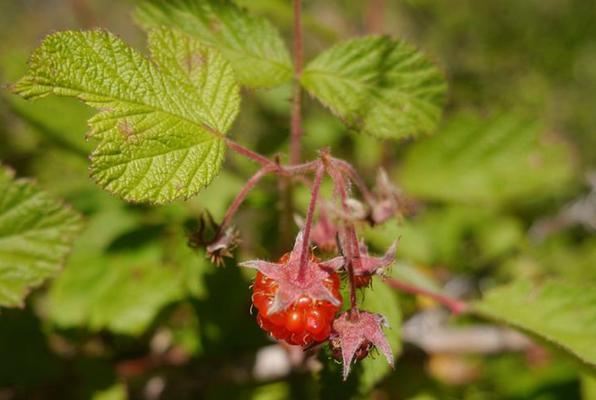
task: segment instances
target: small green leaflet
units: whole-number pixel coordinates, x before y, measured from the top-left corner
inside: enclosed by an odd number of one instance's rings
[[[225,150],[224,134],[228,131],[239,109],[239,88],[234,79],[233,70],[217,51],[182,33],[164,28],[149,32],[150,61],[112,34],[101,30],[81,32],[61,32],[48,36],[32,56],[29,74],[15,85],[15,92],[26,98],[38,98],[51,94],[76,97],[101,111],[89,120],[91,128],[90,137],[100,141],[91,156],[91,176],[103,188],[129,201],[138,202],[164,203],[179,198],[188,198],[210,183],[220,170]]]
[[[518,281],[503,287],[496,288],[488,292],[481,301],[477,302],[474,307],[479,314],[510,324],[545,340],[570,353],[590,366],[596,369],[596,348],[594,344],[596,337],[596,288],[592,286],[576,286],[556,281],[549,281],[538,287],[533,286],[529,281]]]
[[[238,81],[244,85],[252,88],[277,86],[291,79],[293,72],[290,56],[278,31],[264,18],[250,15],[230,1],[222,0],[146,0],[138,6],[136,16],[141,25],[147,28],[166,26],[175,27],[218,49],[234,68]]]
[[[438,135],[416,142],[406,154],[400,173],[400,181],[408,193],[424,198],[436,200],[499,205],[559,192],[575,175],[575,167],[569,147],[560,141],[542,134],[540,124],[513,113],[503,113],[487,118],[470,113],[462,113],[449,120]]]
[[[61,268],[77,233],[81,227],[81,218],[77,213],[38,189],[29,182],[22,180],[14,180],[11,172],[0,166],[0,306],[9,307],[22,307],[24,299],[30,290],[40,285],[47,279],[56,275]]]
[[[425,56],[406,43],[386,37],[369,36],[343,42],[322,53],[306,66],[301,78],[301,83],[305,88],[351,128],[380,138],[397,139],[422,133],[430,133],[435,129],[440,117],[446,89],[446,83],[441,73]]]

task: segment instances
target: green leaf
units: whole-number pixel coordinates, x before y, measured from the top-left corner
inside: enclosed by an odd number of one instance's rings
[[[446,82],[437,68],[421,53],[406,43],[389,38],[372,36],[354,39],[337,45],[319,55],[306,66],[300,81],[306,89],[346,123],[349,127],[380,138],[398,139],[420,133],[430,133],[435,129],[440,117],[446,89]]]
[[[182,197],[188,198],[210,183],[220,169],[224,154],[224,135],[229,129],[239,109],[239,89],[234,79],[232,69],[217,51],[178,31],[160,29],[149,32],[150,60],[128,46],[114,35],[100,30],[81,32],[61,32],[48,36],[32,56],[29,73],[15,85],[15,91],[26,98],[38,98],[52,94],[77,97],[89,105],[100,110],[89,122],[92,128],[89,136],[100,142],[91,156],[91,176],[103,188],[129,201],[163,203]]]
[[[164,306],[189,296],[204,297],[203,276],[210,268],[207,258],[189,249],[182,234],[176,234],[168,237],[162,227],[139,226],[135,217],[123,210],[113,210],[100,213],[94,216],[81,236],[65,270],[54,283],[49,291],[48,313],[50,320],[62,328],[85,327],[95,331],[105,329],[124,334],[137,335],[146,330]],[[157,239],[165,236],[171,239],[164,243]]]
[[[77,233],[81,227],[81,218],[76,212],[24,180],[14,180],[12,172],[0,166],[0,306],[11,307],[22,307],[27,293],[32,289],[39,286],[47,279],[55,276],[61,268]]]
[[[450,205],[445,207],[428,209],[420,213],[414,218],[402,222],[391,220],[372,228],[367,228],[364,232],[365,237],[379,252],[388,247],[399,237],[399,258],[416,264],[449,266],[451,269],[460,271],[481,269],[514,251],[523,247],[524,242],[523,227],[520,221],[512,216],[496,212],[492,209],[459,205]]]
[[[596,288],[592,286],[575,286],[556,281],[548,281],[539,287],[535,287],[529,281],[518,281],[505,286],[490,290],[481,301],[475,303],[474,308],[481,315],[507,323],[553,344],[569,353],[593,368],[596,368],[596,349],[593,342],[596,337]]]
[[[361,309],[382,314],[387,320],[389,327],[385,332],[388,341],[391,346],[395,357],[401,352],[401,311],[399,306],[398,299],[394,291],[386,285],[379,279],[376,276],[373,281],[373,288],[367,292],[361,305]],[[362,361],[362,372],[359,377],[359,388],[362,393],[366,394],[390,372],[391,368],[385,359],[380,355],[376,357],[368,357]]]
[[[11,109],[39,133],[44,140],[85,159],[90,148],[89,143],[85,141],[85,133],[87,129],[87,121],[92,114],[92,109],[73,99],[53,97],[47,98],[34,102],[29,102],[13,95],[5,95],[6,100]],[[69,118],[56,118],[57,115],[65,115]]]
[[[221,51],[223,55],[233,67],[239,82],[248,87],[270,87],[284,83],[291,78],[293,68],[289,54],[279,33],[265,18],[252,16],[229,1],[223,0],[171,0],[167,2],[159,0],[147,0],[139,5],[136,16],[140,23],[147,28],[163,26],[176,27]]]
[[[92,396],[91,400],[124,400],[128,399],[128,396],[126,386],[122,383],[115,383],[115,384],[106,389],[96,391]]]
[[[400,172],[400,180],[406,191],[413,195],[435,200],[496,205],[560,192],[562,187],[573,177],[575,169],[570,150],[564,143],[542,135],[540,125],[514,114],[504,114],[485,119],[473,114],[460,114],[447,123],[440,134],[418,142],[408,151]]]
[[[582,400],[591,400],[596,399],[596,376],[591,375],[587,374],[583,374],[581,377],[581,382]]]
[[[87,326],[92,330],[108,329],[114,332],[126,334],[139,334],[147,328],[162,307],[182,297],[182,286],[173,269],[159,262],[161,254],[159,248],[151,246],[130,252],[100,257],[79,258],[76,262],[70,263],[61,277],[55,283],[50,293],[50,318],[58,325],[62,327]]]

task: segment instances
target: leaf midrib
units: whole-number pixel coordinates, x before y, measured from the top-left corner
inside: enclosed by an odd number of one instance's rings
[[[313,69],[308,69],[303,72],[303,77],[308,74],[321,75],[325,76],[345,82],[349,82],[366,90],[370,92],[383,92],[390,89],[381,87],[379,88],[369,83],[364,82],[361,80],[351,78],[338,74],[333,73],[327,70]],[[399,93],[394,93],[406,98],[411,99],[416,98],[415,94],[408,94],[407,91],[399,90]]]

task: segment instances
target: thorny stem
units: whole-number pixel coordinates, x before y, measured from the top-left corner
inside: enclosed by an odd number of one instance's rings
[[[310,256],[309,252],[310,240],[310,234],[319,191],[322,179],[325,169],[323,162],[319,162],[311,190],[311,196],[307,212],[304,226],[303,239],[298,276],[298,281],[303,280],[305,275],[308,264],[308,260]]]
[[[412,285],[394,278],[385,277],[383,279],[386,284],[393,288],[410,294],[426,296],[443,305],[450,309],[451,312],[456,315],[466,312],[469,308],[469,306],[466,302],[433,292],[429,290]]]
[[[302,117],[301,92],[301,86],[299,80],[302,73],[303,56],[302,45],[301,0],[293,0],[294,10],[294,34],[293,39],[294,61],[294,85],[293,102],[291,122],[290,164],[299,164],[301,155],[301,140],[302,132],[301,121]]]

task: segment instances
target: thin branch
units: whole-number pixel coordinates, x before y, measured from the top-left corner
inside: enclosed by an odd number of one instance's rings
[[[360,254],[353,222],[348,218],[344,218],[342,230],[343,240],[343,246],[340,246],[346,261],[346,270],[348,274],[348,279],[350,290],[350,298],[351,310],[357,309],[356,288],[354,277],[354,262],[360,262]],[[344,177],[341,171],[335,169],[336,163],[332,162],[327,170],[334,183],[335,191],[339,198],[344,214],[349,216],[349,208],[347,202],[348,196],[346,184]]]
[[[365,200],[369,204],[374,204],[374,197],[358,173],[352,165],[344,160],[333,158],[332,157],[332,161],[337,164],[338,167],[349,176],[350,180],[354,183],[362,195]]]
[[[417,295],[422,295],[428,297],[450,309],[453,314],[460,314],[469,310],[469,306],[466,302],[452,298],[448,296],[436,293],[426,289],[418,287],[402,281],[393,278],[385,277],[383,279],[386,284],[393,288],[406,293]]]
[[[232,219],[237,211],[239,207],[244,201],[249,193],[262,178],[267,174],[274,171],[274,167],[270,166],[265,166],[260,169],[247,181],[245,185],[237,195],[230,206],[227,210],[222,222],[219,227],[218,232],[218,236],[224,232],[229,225]]]
[[[299,80],[302,73],[303,58],[302,39],[301,0],[294,0],[294,34],[293,39],[294,61],[294,85],[293,102],[291,122],[290,164],[298,164],[301,158],[302,114],[302,106],[301,102],[302,98],[301,87]]]
[[[277,167],[277,164],[273,161],[266,157],[247,148],[228,138],[225,138],[226,143],[231,149],[237,153],[246,157],[264,166],[270,166],[272,165]]]
[[[74,15],[80,26],[85,29],[89,29],[97,26],[97,19],[93,11],[86,0],[70,0],[70,4]]]
[[[359,247],[356,233],[354,225],[350,222],[346,227],[346,233],[348,244],[351,248],[350,252],[351,254],[351,261],[348,262],[348,271],[350,286],[350,293],[351,309],[357,309],[356,293],[356,289],[354,269],[354,263],[361,263],[360,255],[360,251]]]
[[[296,165],[286,166],[281,166],[280,173],[289,176],[293,176],[302,175],[308,172],[316,171],[319,165],[319,160],[315,160],[305,163]]]
[[[310,235],[314,213],[315,212],[318,195],[325,168],[323,163],[319,161],[311,191],[311,196],[307,212],[304,226],[303,239],[298,277],[299,282],[304,278],[308,264],[310,240]]]

